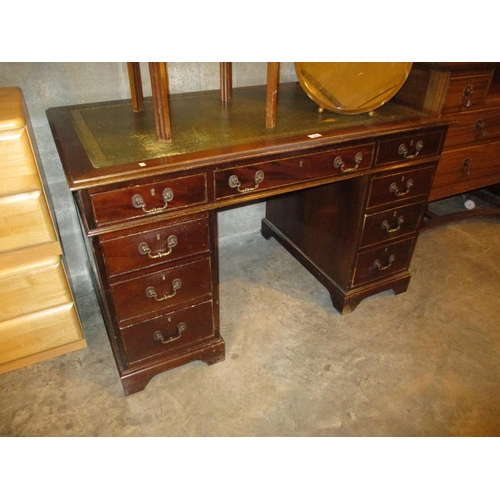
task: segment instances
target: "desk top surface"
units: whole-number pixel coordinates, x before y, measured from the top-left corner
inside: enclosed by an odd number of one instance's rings
[[[365,138],[378,133],[396,131],[404,125],[422,126],[438,119],[391,101],[372,112],[359,115],[341,115],[326,111],[319,114],[317,105],[308,97],[297,83],[280,85],[278,93],[277,122],[275,128],[269,129],[265,127],[266,105],[266,86],[234,88],[231,103],[221,103],[219,90],[170,95],[170,109],[173,138],[171,143],[158,142],[156,136],[152,99],[145,99],[145,110],[140,113],[133,113],[130,99],[48,109],[47,114],[71,189],[75,189],[192,168],[206,164],[306,148],[352,139]]]

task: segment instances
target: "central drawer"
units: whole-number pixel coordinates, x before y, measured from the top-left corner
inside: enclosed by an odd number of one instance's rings
[[[180,307],[185,304],[211,294],[212,288],[210,265],[210,259],[206,258],[183,265],[161,269],[157,272],[115,284],[110,286],[114,301],[119,322],[145,314],[157,312]]]
[[[247,194],[257,191],[264,191],[279,188],[294,183],[334,176],[340,176],[367,169],[371,167],[374,153],[374,142],[362,145],[335,149],[326,152],[316,153],[262,163],[216,171],[214,175],[216,198],[218,199]]]

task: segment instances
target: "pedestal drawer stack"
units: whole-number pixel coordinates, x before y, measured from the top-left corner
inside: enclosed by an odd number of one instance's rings
[[[334,306],[341,313],[351,312],[364,298],[387,289],[400,293],[407,289],[411,277],[408,270],[422,219],[445,134],[443,129],[414,131],[410,134],[382,137],[377,144],[372,168],[390,167],[384,171],[278,197],[267,201],[265,217],[261,231],[266,238],[273,236],[319,279],[329,292]]]
[[[35,155],[35,147],[22,92],[18,87],[0,88],[0,304],[0,374],[52,357],[86,347],[85,342],[61,258],[62,253],[45,194]]]

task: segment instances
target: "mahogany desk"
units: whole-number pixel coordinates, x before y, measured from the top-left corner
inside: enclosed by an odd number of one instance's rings
[[[48,109],[47,113],[63,167],[81,219],[104,320],[125,394],[142,391],[154,375],[197,359],[211,364],[225,359],[224,343],[219,330],[219,292],[216,212],[221,208],[257,200],[267,200],[266,217],[262,223],[262,235],[275,238],[327,287],[334,307],[342,313],[351,312],[363,298],[384,290],[406,291],[410,278],[409,265],[448,126],[424,113],[390,102],[369,115],[345,116],[317,112],[317,107],[296,83],[280,85],[276,127],[265,128],[266,86],[234,89],[231,102],[221,106],[219,91],[175,95],[171,97],[172,143],[157,142],[151,101],[146,100],[144,113],[134,113],[129,100]]]

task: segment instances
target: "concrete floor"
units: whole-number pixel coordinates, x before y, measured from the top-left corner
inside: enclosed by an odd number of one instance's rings
[[[411,264],[412,279],[408,292],[397,296],[385,291],[362,302],[354,312],[341,317],[332,307],[327,293],[317,281],[273,240],[266,241],[257,233],[222,241],[220,252],[222,334],[226,342],[226,361],[212,366],[196,362],[159,375],[140,393],[124,397],[90,282],[82,279],[74,284],[89,348],[0,376],[0,436],[500,436],[500,307],[500,219],[475,219],[422,232]]]

